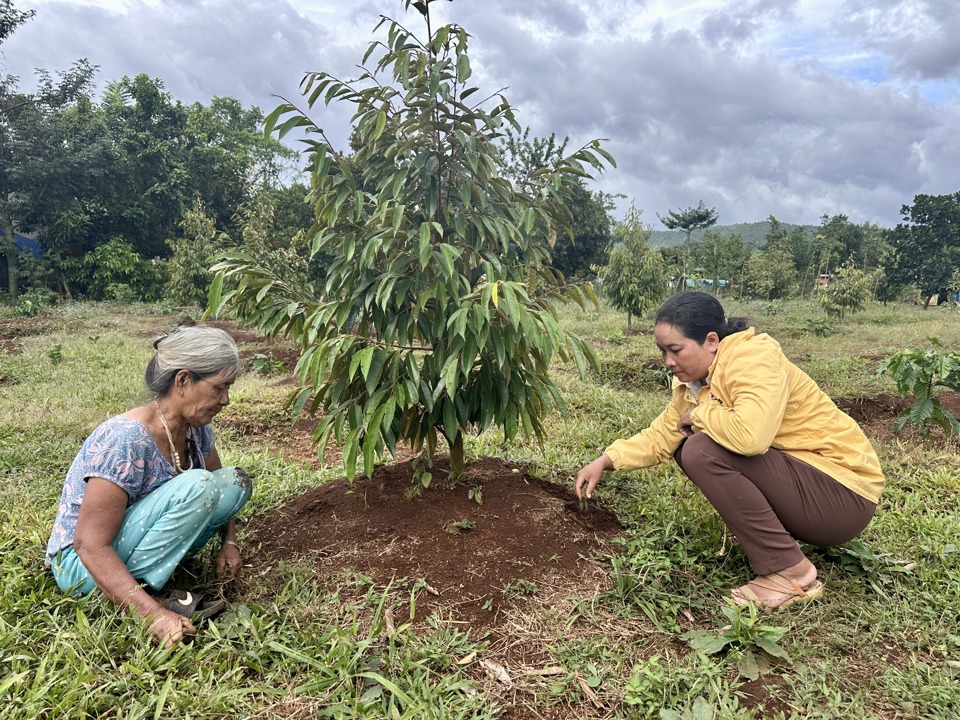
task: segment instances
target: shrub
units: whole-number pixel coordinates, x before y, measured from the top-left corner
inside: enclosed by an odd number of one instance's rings
[[[93,299],[115,299],[118,294],[125,299],[154,300],[159,298],[162,285],[162,275],[159,267],[141,257],[134,249],[132,245],[119,236],[115,236],[85,256],[83,265],[90,278],[88,293]],[[124,290],[121,286],[125,286],[129,290]]]
[[[931,425],[939,427],[952,436],[960,433],[960,424],[950,411],[933,396],[936,386],[960,392],[960,353],[946,350],[937,338],[930,338],[931,349],[909,348],[899,351],[880,364],[876,374],[890,373],[902,398],[913,394],[914,403],[902,411],[895,424],[895,429],[898,433],[908,422],[920,428],[925,436],[929,434]]]

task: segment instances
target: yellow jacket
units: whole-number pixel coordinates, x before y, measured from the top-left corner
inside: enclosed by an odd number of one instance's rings
[[[696,398],[690,387],[674,378],[670,405],[645,429],[629,439],[617,440],[604,451],[618,471],[649,467],[671,459],[684,438],[677,428],[678,419],[691,407],[694,432],[705,432],[720,445],[735,453],[748,456],[762,454],[772,447],[801,460],[829,475],[846,487],[876,504],[886,483],[878,459],[869,441],[855,421],[840,410],[812,379],[788,360],[775,339],[751,329],[726,336],[721,342],[708,374],[709,384],[704,384]]]

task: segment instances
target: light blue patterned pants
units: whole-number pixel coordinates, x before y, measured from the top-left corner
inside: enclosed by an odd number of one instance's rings
[[[241,468],[226,467],[213,472],[200,469],[187,470],[127,508],[122,524],[112,546],[133,576],[158,591],[165,585],[182,559],[199,551],[227,521],[234,517],[251,497],[252,484],[249,474]],[[62,550],[52,562],[52,569],[58,586],[65,592],[81,595],[92,591],[97,586],[71,546]]]

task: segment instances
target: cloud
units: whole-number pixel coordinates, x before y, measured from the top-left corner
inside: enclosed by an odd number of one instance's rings
[[[956,0],[610,0],[604,3],[588,0],[489,0],[485,2],[432,2],[436,22],[457,22],[469,30],[474,81],[486,94],[501,89],[534,134],[569,136],[574,146],[601,136],[619,164],[598,180],[598,187],[634,198],[649,218],[703,201],[720,212],[721,222],[750,222],[774,215],[786,222],[817,223],[821,214],[845,213],[854,220],[892,225],[917,193],[944,194],[958,191],[955,167],[960,163],[960,76],[960,11]],[[18,72],[36,65],[58,70],[81,56],[101,65],[105,81],[141,72],[160,78],[178,100],[208,102],[213,95],[229,95],[267,111],[277,103],[274,93],[301,102],[298,86],[304,72],[318,69],[351,79],[381,14],[394,16],[415,32],[424,29],[418,13],[404,14],[399,0],[311,0],[201,1],[87,0],[97,5],[34,0],[39,14],[2,47]],[[350,107],[314,108],[311,115],[341,147],[347,142]]]

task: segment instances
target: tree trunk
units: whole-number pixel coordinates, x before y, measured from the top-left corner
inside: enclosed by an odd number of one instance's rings
[[[11,304],[15,303],[18,296],[19,274],[17,264],[17,251],[14,230],[11,223],[5,220],[3,223],[3,231],[2,246],[0,250],[6,259],[7,265],[8,287],[8,296]]]
[[[448,437],[448,442],[450,449],[450,471],[451,481],[455,484],[459,482],[463,476],[465,467],[464,450],[464,436],[463,432],[459,432],[454,441],[450,442]]]

